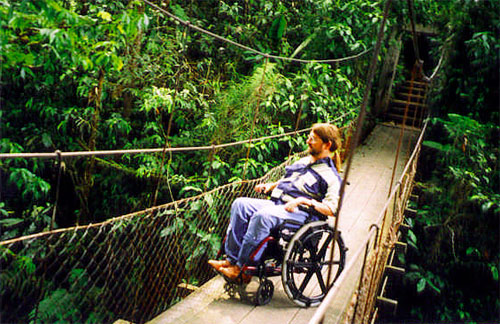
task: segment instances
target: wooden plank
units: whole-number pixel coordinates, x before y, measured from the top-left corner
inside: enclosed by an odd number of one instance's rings
[[[397,97],[397,96],[401,96],[406,98],[410,97],[420,99],[425,99],[426,97],[419,94],[416,94],[412,93],[412,94],[405,92],[398,92],[394,95]]]
[[[425,93],[426,89],[424,88],[416,87],[412,87],[412,92]],[[409,91],[410,89],[410,87],[408,86],[401,86],[400,88],[401,90],[405,90]]]
[[[410,208],[406,208],[404,213],[406,217],[413,218],[415,218],[417,214],[417,210]]]
[[[406,253],[408,244],[403,242],[399,242],[399,241],[395,243],[395,248],[396,252],[400,253],[398,252]]]
[[[422,107],[426,107],[426,104],[415,102],[411,102],[413,101],[408,102],[403,100],[394,99],[390,101],[393,103],[403,105],[415,106]]]
[[[398,302],[398,301],[384,297],[380,296],[378,296],[377,299],[377,305],[382,306],[389,307],[395,310],[397,308]]]
[[[403,268],[391,265],[387,265],[385,269],[387,273],[387,274],[402,275],[407,271]]]

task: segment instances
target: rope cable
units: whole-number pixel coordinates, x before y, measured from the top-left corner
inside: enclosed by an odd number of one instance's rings
[[[169,139],[171,131],[174,114],[175,105],[176,97],[178,92],[179,84],[179,78],[175,78],[175,91],[173,95],[171,109],[167,128],[167,132],[165,135],[165,144],[162,153],[162,157],[159,169],[159,175],[156,187],[154,194],[152,206],[156,205],[158,193],[161,182],[162,177],[161,177],[166,155],[166,149],[170,148],[170,144]],[[169,178],[169,173],[170,167],[172,160],[172,152],[169,152],[169,160],[166,171],[167,173],[166,179],[168,188],[172,201],[175,201],[171,188]],[[186,33],[184,31],[180,44],[182,49],[184,47],[184,42],[186,37]],[[180,72],[183,66],[181,65],[178,72]]]
[[[301,117],[304,104],[304,100],[302,100],[297,117],[295,125],[295,130],[294,134],[297,135],[297,131],[300,123],[300,119]],[[293,148],[291,144],[289,150],[287,159],[289,159],[292,153]]]
[[[82,151],[76,151],[62,152],[60,153],[63,158],[90,156],[104,156],[115,155],[132,154],[155,153],[161,153],[165,148],[151,148],[149,149],[139,149],[117,150]],[[206,146],[182,147],[172,147],[167,149],[166,152],[189,152],[224,148],[249,143],[249,140],[244,140],[222,144]],[[0,159],[4,159],[23,158],[27,159],[32,158],[58,158],[58,154],[54,152],[40,152],[36,153],[0,153]],[[312,129],[310,127],[297,131],[291,131],[286,133],[266,136],[255,139],[252,141],[262,141],[289,136],[300,133],[308,132]],[[333,120],[332,122],[339,120],[358,110],[354,108]]]
[[[405,107],[402,124],[400,130],[396,152],[392,170],[391,180],[388,193],[388,199],[389,201],[393,191],[392,188],[394,181],[396,170],[404,134],[410,102],[413,91],[415,78],[416,78],[418,67],[419,69],[419,60],[417,60],[414,65],[412,69],[410,82],[409,93]],[[373,271],[371,275],[370,282],[368,289],[368,296],[371,296],[375,290],[378,282],[374,280],[376,275],[376,271]],[[385,209],[382,219],[382,224],[381,228],[385,228],[385,225],[387,221],[387,215],[388,209]],[[382,253],[379,248],[375,252],[375,260],[379,260],[380,254]],[[379,235],[376,239],[378,241],[377,245],[381,246],[382,243],[383,235]],[[371,307],[366,307],[363,312],[363,319],[366,313]],[[401,181],[398,186],[395,188],[394,192],[401,187]],[[396,203],[396,198],[393,202]],[[368,303],[372,303],[369,300]]]
[[[412,36],[413,46],[416,59],[418,61],[420,60],[420,56],[418,44],[416,31],[415,24],[415,12],[413,6],[413,0],[407,0],[408,5],[409,9],[410,23],[411,24]]]
[[[445,49],[443,49],[439,60],[437,65],[433,71],[433,72],[429,78],[430,81],[432,82],[435,78],[438,72],[441,67],[445,54]]]

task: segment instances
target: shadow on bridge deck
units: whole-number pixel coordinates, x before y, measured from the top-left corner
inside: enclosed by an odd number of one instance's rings
[[[358,148],[354,158],[349,179],[350,185],[346,187],[345,197],[339,220],[339,226],[348,249],[347,258],[361,247],[362,241],[382,209],[389,193],[391,178],[400,132],[400,128],[389,125],[377,125],[365,142]],[[289,324],[307,323],[317,308],[300,308],[290,301],[284,292],[279,277],[271,278],[275,285],[275,292],[272,300],[268,305],[256,307],[249,301],[229,297],[223,290],[224,280],[218,275],[182,301],[149,322],[151,324],[183,323],[226,324],[285,323]],[[361,267],[360,261],[342,284],[339,296],[330,306],[329,315],[327,321],[334,323],[340,322],[355,289]],[[401,173],[414,145],[419,132],[407,129],[403,140],[396,173],[396,180]],[[247,292],[255,291],[257,284],[247,286]]]

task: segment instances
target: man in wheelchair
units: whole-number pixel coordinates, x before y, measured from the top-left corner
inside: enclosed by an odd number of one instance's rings
[[[283,178],[276,182],[256,185],[255,190],[260,193],[271,193],[271,199],[262,199],[241,197],[236,199],[232,204],[230,221],[224,246],[227,260],[209,260],[209,264],[217,271],[230,280],[241,278],[244,283],[248,283],[252,277],[244,273],[240,273],[243,267],[247,265],[253,252],[266,237],[276,228],[286,221],[294,221],[303,224],[310,214],[301,207],[308,207],[326,218],[334,215],[338,202],[341,179],[338,173],[339,167],[331,157],[332,153],[341,148],[341,140],[338,128],[332,124],[321,123],[314,124],[307,140],[308,148],[308,155],[286,168],[286,172]]]

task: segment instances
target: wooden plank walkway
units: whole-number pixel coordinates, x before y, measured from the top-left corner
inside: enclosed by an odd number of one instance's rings
[[[377,125],[365,142],[358,148],[354,158],[346,189],[343,208],[340,215],[339,226],[346,245],[350,249],[347,253],[347,262],[350,255],[362,247],[361,242],[368,232],[370,226],[375,220],[383,207],[389,193],[389,189],[396,151],[400,134],[400,129],[389,125]],[[317,308],[300,308],[290,301],[283,290],[280,277],[271,278],[275,285],[275,292],[272,300],[268,305],[257,307],[246,301],[235,298],[230,298],[223,290],[224,281],[221,277],[216,276],[185,299],[149,322],[151,324],[185,323],[218,324],[286,323],[290,324],[307,323]],[[328,322],[335,323],[339,322],[350,300],[358,279],[361,265],[359,264],[349,275],[341,287],[341,298],[336,299],[328,311]],[[395,182],[399,177],[418,135],[418,131],[406,129],[398,162]],[[246,288],[250,293],[256,290],[257,284],[253,282]]]

